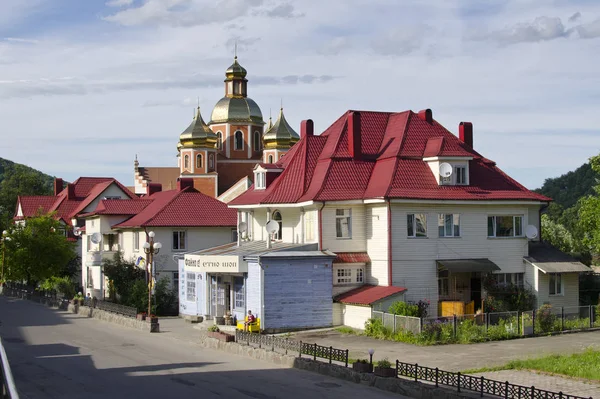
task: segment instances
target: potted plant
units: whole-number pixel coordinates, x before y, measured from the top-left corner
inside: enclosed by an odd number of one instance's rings
[[[232,335],[221,332],[218,326],[216,325],[212,325],[207,329],[208,333],[208,336],[225,342],[233,342],[236,338]]]
[[[81,292],[79,292],[74,296],[73,300],[73,304],[76,305],[83,305],[84,298]]]
[[[376,367],[374,367],[374,373],[376,376],[383,377],[395,377],[396,375],[396,369],[392,368],[391,369],[391,364],[387,358],[385,358],[378,362]]]
[[[145,321],[146,319],[147,314],[144,312],[140,312],[142,313],[138,313],[136,318],[141,321]]]
[[[368,373],[373,372],[373,366],[368,360],[364,359],[357,359],[353,364],[353,370],[362,373]]]

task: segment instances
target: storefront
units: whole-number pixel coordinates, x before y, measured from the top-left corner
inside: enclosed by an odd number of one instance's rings
[[[316,250],[316,245],[312,244],[305,245],[276,243],[268,250],[265,242],[249,242],[238,246],[234,243],[185,255],[179,262],[180,274],[180,314],[194,316],[199,315],[209,319],[220,318],[229,313],[235,320],[243,319],[249,309],[261,321],[261,328],[269,331],[332,326],[332,262],[336,255],[329,252]]]

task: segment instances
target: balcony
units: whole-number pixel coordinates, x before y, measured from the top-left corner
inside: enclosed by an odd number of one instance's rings
[[[114,256],[119,251],[89,251],[87,255],[86,266],[101,266],[105,260],[112,260]]]

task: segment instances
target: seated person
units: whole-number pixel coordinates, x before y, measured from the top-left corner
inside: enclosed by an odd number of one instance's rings
[[[248,315],[245,322],[244,323],[244,331],[248,331],[248,326],[256,322],[256,318],[255,317],[252,313],[250,309],[248,312]]]

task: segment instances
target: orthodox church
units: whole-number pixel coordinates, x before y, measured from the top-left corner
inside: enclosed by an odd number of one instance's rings
[[[225,71],[225,94],[213,108],[209,122],[205,122],[198,107],[191,123],[179,136],[177,147],[177,167],[140,167],[136,156],[134,164],[135,194],[145,194],[149,183],[160,183],[165,190],[176,188],[178,177],[193,178],[195,189],[212,197],[218,197],[236,186],[239,194],[250,186],[254,167],[257,163],[276,164],[300,138],[286,120],[282,108],[274,125],[271,119],[265,124],[261,110],[255,101],[248,97],[248,82],[246,69],[240,65],[235,55],[233,64]]]

